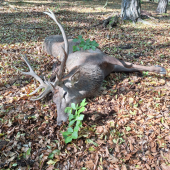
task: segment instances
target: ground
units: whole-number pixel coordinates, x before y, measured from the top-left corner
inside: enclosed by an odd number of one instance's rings
[[[157,15],[155,11],[158,3],[150,2],[142,2],[142,9],[151,14],[153,18],[146,19],[151,25],[140,23],[135,24],[129,21],[121,22],[115,27],[111,29],[104,28],[102,24],[95,27],[90,27],[97,24],[105,19],[113,13],[120,14],[121,2],[117,0],[112,1],[110,0],[105,4],[106,1],[89,1],[85,0],[75,1],[65,1],[61,0],[57,1],[44,0],[40,1],[13,0],[7,0],[0,3],[0,83],[0,169],[42,169],[46,170],[57,169],[74,169],[120,170],[133,169],[149,170],[153,169],[158,170],[170,170],[170,101],[169,97],[170,93],[170,69],[169,65],[170,55],[170,6],[167,14]],[[38,75],[49,75],[51,70],[53,57],[45,54],[42,49],[42,43],[46,36],[61,33],[55,24],[47,15],[43,14],[48,8],[55,12],[56,16],[65,28],[67,35],[77,39],[77,35],[82,35],[84,39],[96,40],[100,49],[109,55],[127,61],[137,64],[146,65],[159,65],[166,68],[168,74],[162,75],[147,72],[126,74],[122,73],[113,73],[107,77],[102,86],[101,94],[95,98],[87,99],[88,104],[84,113],[83,127],[79,132],[79,138],[65,145],[61,132],[66,130],[68,122],[61,126],[57,126],[55,116],[57,112],[55,105],[51,100],[30,101],[28,94],[36,88],[38,84],[33,78],[21,74],[13,67],[23,68],[27,68],[20,56],[26,54],[32,66]]]

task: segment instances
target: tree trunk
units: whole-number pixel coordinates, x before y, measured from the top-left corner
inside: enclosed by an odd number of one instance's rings
[[[121,16],[123,20],[131,20],[135,22],[137,22],[138,19],[141,18],[141,5],[140,0],[122,0],[121,11]]]
[[[166,13],[167,12],[168,0],[159,0],[157,10],[156,8],[156,12],[162,14],[162,13]]]

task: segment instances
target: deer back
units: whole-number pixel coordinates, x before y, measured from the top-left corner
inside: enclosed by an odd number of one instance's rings
[[[52,55],[52,56],[58,58],[61,62],[63,57],[64,56],[63,51],[61,48],[65,49],[65,45],[63,37],[60,35],[53,35],[46,37],[43,44],[43,49],[47,54]],[[69,37],[68,40],[69,51],[68,55],[73,53],[73,46],[78,46],[80,42],[78,41],[79,42],[74,42],[72,38]],[[97,50],[88,49],[90,50],[83,50],[81,47],[80,50],[81,52],[85,51],[83,52],[96,53],[102,53],[102,51],[97,48],[95,49]]]

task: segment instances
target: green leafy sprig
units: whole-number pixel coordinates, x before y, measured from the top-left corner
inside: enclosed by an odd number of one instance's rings
[[[84,40],[80,34],[78,37],[78,39],[73,39],[73,42],[78,42],[79,41],[80,42],[79,45],[75,46],[73,46],[73,51],[75,52],[76,51],[80,51],[81,48],[83,48],[83,50],[87,50],[91,49],[95,51],[97,49],[95,48],[99,46],[99,45],[95,40],[91,41],[89,40],[91,39]]]
[[[68,143],[72,141],[72,139],[77,139],[78,137],[78,132],[79,130],[82,126],[82,122],[84,118],[84,115],[80,113],[83,112],[85,109],[85,107],[87,103],[86,104],[86,99],[85,99],[80,103],[80,107],[78,104],[76,106],[75,103],[71,103],[71,107],[69,107],[65,108],[65,112],[69,114],[69,123],[67,131],[63,132],[62,133],[63,136],[65,140],[65,143]],[[75,113],[75,114],[72,113],[74,109]],[[73,129],[73,127],[74,123],[75,125]]]

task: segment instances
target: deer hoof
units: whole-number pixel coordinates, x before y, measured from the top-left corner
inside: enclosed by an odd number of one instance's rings
[[[164,74],[165,75],[166,73],[166,69],[158,65],[156,65],[156,67],[160,67],[160,71],[159,74]]]

